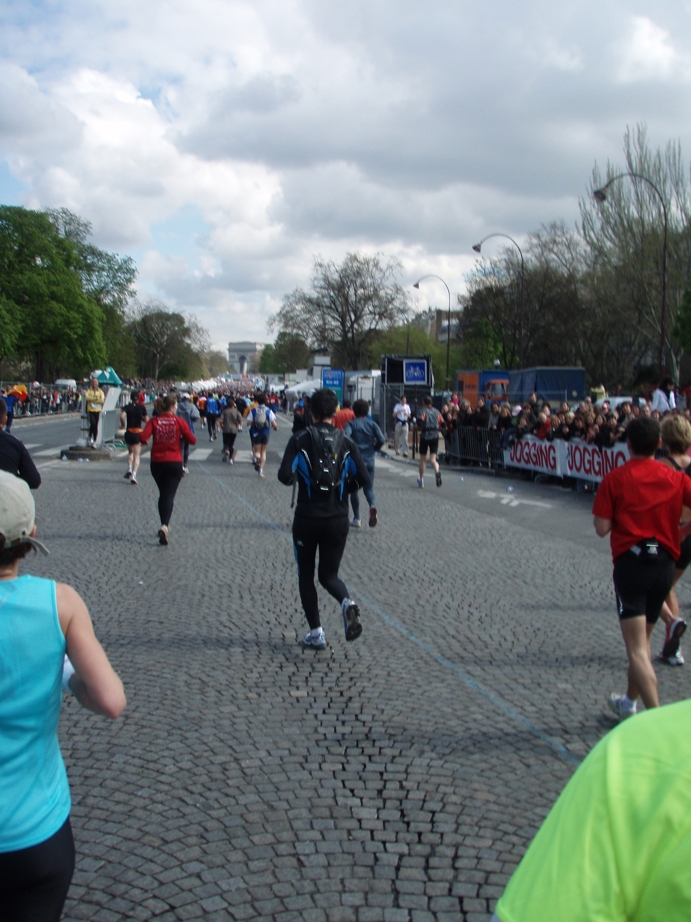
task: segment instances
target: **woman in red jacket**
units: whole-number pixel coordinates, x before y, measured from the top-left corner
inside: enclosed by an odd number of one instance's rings
[[[177,407],[177,398],[170,394],[156,402],[157,415],[151,418],[140,435],[140,442],[145,445],[153,434],[150,464],[151,472],[159,490],[158,508],[161,524],[158,534],[160,545],[168,545],[169,525],[174,505],[174,498],[183,474],[183,463],[181,447],[181,440],[191,445],[196,443],[196,438],[185,421],[176,415]]]

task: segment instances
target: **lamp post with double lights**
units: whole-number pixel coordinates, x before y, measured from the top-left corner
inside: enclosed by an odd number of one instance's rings
[[[430,274],[422,277],[412,286],[419,290],[420,286],[420,282],[430,278],[438,279],[444,285],[447,291],[448,297],[447,324],[447,338],[446,361],[446,376],[445,389],[449,391],[450,351],[451,325],[451,297],[450,290],[447,284],[442,278],[437,275]]]
[[[499,232],[489,234],[482,239],[479,243],[475,244],[472,248],[476,253],[481,254],[482,244],[487,240],[494,237],[502,237],[509,240],[518,250],[520,256],[521,266],[519,301],[519,365],[522,369],[524,360],[524,286],[525,268],[522,250],[518,243],[510,236],[504,233]]]
[[[659,362],[662,376],[664,376],[666,365],[666,299],[667,277],[667,253],[668,219],[667,210],[664,199],[658,187],[647,176],[634,172],[624,172],[613,177],[602,187],[593,191],[593,196],[598,203],[603,204],[607,199],[607,189],[616,181],[628,177],[634,181],[638,179],[643,181],[651,187],[658,197],[662,208],[664,225],[663,234],[662,265],[662,275],[661,320],[660,324],[661,330]]]

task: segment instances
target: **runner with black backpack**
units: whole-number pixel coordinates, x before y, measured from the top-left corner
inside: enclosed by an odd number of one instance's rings
[[[349,532],[348,499],[350,493],[370,484],[368,474],[357,446],[344,432],[333,427],[333,418],[338,405],[337,395],[331,389],[322,389],[315,392],[310,403],[314,424],[290,437],[278,474],[279,481],[286,485],[297,485],[298,496],[293,525],[293,543],[297,563],[300,596],[310,630],[303,640],[303,646],[318,650],[326,648],[326,639],[320,621],[317,591],[314,580],[316,557],[319,551],[318,577],[320,584],[340,603],[347,642],[355,640],[362,632],[358,606],[350,599],[347,587],[339,577],[338,572]]]
[[[255,458],[254,465],[259,477],[264,477],[264,469],[269,438],[271,428],[278,429],[275,413],[266,405],[266,395],[258,392],[255,396],[256,406],[250,410],[247,416],[253,453]]]

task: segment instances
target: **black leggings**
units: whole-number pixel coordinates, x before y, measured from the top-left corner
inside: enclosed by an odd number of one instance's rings
[[[74,843],[69,818],[57,833],[43,842],[28,848],[0,854],[0,922],[59,922],[75,866]]]
[[[160,519],[162,525],[169,525],[174,506],[174,500],[178,487],[183,476],[182,462],[163,462],[150,461],[151,473],[159,490],[158,508]]]
[[[95,441],[97,439],[99,422],[100,418],[100,412],[90,412],[89,410],[88,414],[89,430],[89,438]]]
[[[339,568],[349,531],[348,515],[335,518],[319,519],[294,519],[293,530],[294,551],[298,567],[298,581],[301,600],[310,628],[314,629],[320,626],[317,590],[314,581],[314,575],[317,550],[319,551],[318,578],[320,583],[339,603],[349,597],[347,588],[338,575]]]

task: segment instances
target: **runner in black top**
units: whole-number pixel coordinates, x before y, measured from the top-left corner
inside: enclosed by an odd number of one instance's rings
[[[334,391],[322,388],[312,396],[313,427],[293,435],[289,441],[277,477],[282,484],[291,485],[295,479],[298,485],[298,497],[293,526],[294,550],[298,567],[299,592],[310,630],[303,640],[303,645],[317,650],[326,648],[326,639],[321,626],[314,575],[317,550],[319,554],[318,578],[321,585],[340,603],[347,641],[355,640],[362,632],[358,607],[349,597],[348,589],[340,578],[338,572],[349,531],[348,498],[350,492],[369,485],[369,476],[356,444],[331,424],[339,401]],[[311,482],[309,457],[313,446],[313,432],[318,440],[322,434],[332,441],[335,432],[341,446],[336,454],[339,483],[332,489],[317,490]]]
[[[7,408],[4,399],[0,398],[0,470],[5,471],[19,477],[25,481],[31,489],[37,489],[41,483],[41,477],[28,451],[21,441],[4,430],[7,414]]]
[[[135,390],[131,393],[130,403],[122,410],[120,422],[121,426],[126,426],[125,439],[128,449],[128,468],[124,478],[130,480],[132,485],[137,485],[137,473],[140,461],[141,447],[139,436],[148,420],[148,416],[145,405],[139,403],[139,391]]]

